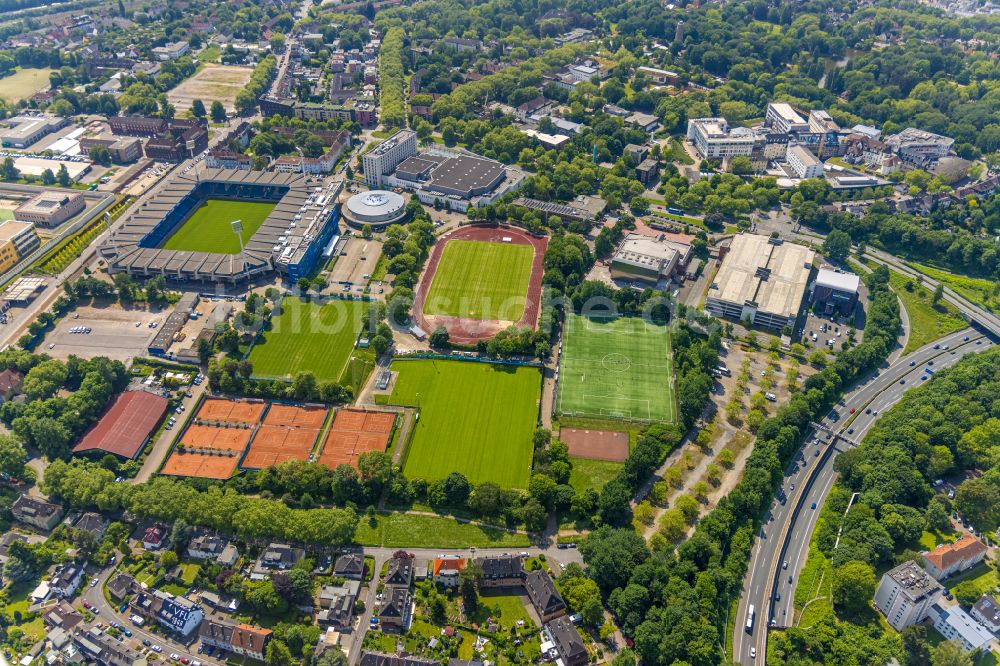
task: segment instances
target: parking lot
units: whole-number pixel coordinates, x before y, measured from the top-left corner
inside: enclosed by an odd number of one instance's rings
[[[344,254],[338,258],[328,277],[329,290],[333,292],[343,291],[343,284],[350,283],[351,291],[357,291],[357,287],[367,285],[369,278],[365,277],[373,271],[381,253],[382,243],[376,240],[365,240],[359,236],[349,238],[344,248]]]
[[[48,333],[38,349],[56,358],[65,359],[72,355],[84,358],[103,356],[125,362],[137,356],[146,354],[148,345],[156,333],[155,329],[150,327],[151,322],[162,323],[166,316],[163,312],[154,313],[144,310],[124,310],[117,307],[107,306],[103,307],[80,307],[72,314],[58,321],[54,329]],[[75,333],[70,331],[81,328],[90,329],[90,332]]]

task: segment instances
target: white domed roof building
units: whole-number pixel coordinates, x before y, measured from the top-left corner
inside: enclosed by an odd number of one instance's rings
[[[406,201],[402,196],[394,192],[386,190],[372,190],[356,194],[349,198],[342,208],[343,217],[350,225],[358,228],[369,225],[378,229],[400,221],[406,216]]]

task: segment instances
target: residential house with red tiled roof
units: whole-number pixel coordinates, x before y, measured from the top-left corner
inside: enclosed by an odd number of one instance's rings
[[[456,556],[449,556],[435,559],[433,563],[433,581],[437,584],[447,587],[457,587],[460,581],[460,577],[461,571],[466,567],[466,559]]]
[[[942,580],[956,573],[967,570],[982,561],[989,549],[972,535],[966,535],[953,543],[940,546],[932,551],[923,554],[925,570],[937,580]]]

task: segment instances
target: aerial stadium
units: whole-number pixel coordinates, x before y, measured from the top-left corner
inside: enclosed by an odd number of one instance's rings
[[[342,183],[337,181],[324,188],[312,186],[302,174],[238,170],[207,169],[200,172],[174,176],[157,194],[134,211],[99,250],[112,273],[127,273],[140,279],[161,275],[172,281],[215,283],[238,283],[261,275],[277,272],[295,280],[310,273],[336,232],[339,210],[336,202]]]

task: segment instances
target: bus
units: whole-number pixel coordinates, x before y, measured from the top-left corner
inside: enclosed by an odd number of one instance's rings
[[[751,604],[747,611],[747,617],[746,622],[745,629],[747,633],[752,633],[753,629],[755,610],[754,606]]]

